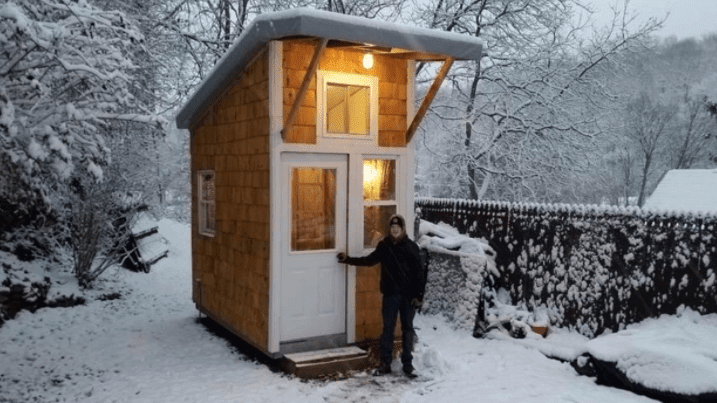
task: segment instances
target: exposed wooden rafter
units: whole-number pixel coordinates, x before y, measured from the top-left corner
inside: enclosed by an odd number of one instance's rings
[[[453,57],[447,57],[432,84],[428,92],[424,98],[406,133],[406,144],[410,143],[411,139],[425,115],[446,76],[452,65],[455,60]]]
[[[329,41],[327,38],[323,38],[319,41],[309,66],[307,70],[288,116],[284,124],[284,126],[281,132],[282,139],[284,141],[289,130],[290,130],[307,93],[309,85],[316,73],[321,56],[326,48]]]
[[[421,52],[403,51],[393,51],[389,53],[378,53],[387,57],[397,59],[403,59],[421,61],[445,61],[447,58],[447,56],[425,53]]]

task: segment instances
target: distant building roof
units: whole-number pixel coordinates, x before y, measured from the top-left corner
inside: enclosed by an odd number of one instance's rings
[[[477,37],[443,31],[395,24],[381,21],[306,8],[299,8],[292,10],[261,14],[254,19],[230,48],[179,111],[176,119],[178,128],[189,128],[201,113],[206,103],[222,91],[233,77],[236,70],[246,64],[272,40],[301,37],[325,38],[350,44],[360,44],[399,49],[427,54],[453,57],[457,60],[479,60],[482,53],[482,43]]]
[[[650,197],[645,202],[643,209],[653,209],[695,212],[701,211],[717,214],[717,169],[687,169],[683,170],[669,170]]]

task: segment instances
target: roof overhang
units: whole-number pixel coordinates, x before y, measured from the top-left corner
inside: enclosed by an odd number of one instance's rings
[[[466,60],[480,60],[483,45],[477,38],[443,31],[400,25],[376,20],[305,8],[293,10],[262,14],[255,18],[217,64],[179,111],[176,118],[177,126],[181,128],[190,128],[202,115],[203,110],[218,94],[222,92],[237,73],[264,49],[265,45],[273,40],[292,38],[315,38],[330,39],[326,47],[353,47],[376,51],[389,56],[416,60],[441,61]]]

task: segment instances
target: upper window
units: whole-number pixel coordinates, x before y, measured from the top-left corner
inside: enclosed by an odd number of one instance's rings
[[[377,132],[378,81],[377,77],[322,71],[318,71],[317,76],[320,90],[317,95],[317,127],[322,137],[367,140],[375,139]]]
[[[370,116],[369,111],[370,88],[365,86],[359,86],[327,83],[326,88],[326,132],[330,134],[369,135]]]
[[[215,174],[213,170],[206,170],[198,172],[198,182],[199,218],[198,222],[199,226],[199,233],[213,237],[216,232],[216,207]]]

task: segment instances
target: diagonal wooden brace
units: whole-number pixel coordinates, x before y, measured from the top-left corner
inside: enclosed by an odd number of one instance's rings
[[[425,115],[440,87],[452,65],[455,60],[453,57],[447,57],[433,82],[428,92],[424,98],[406,133],[406,144],[409,144],[412,138]]]
[[[322,38],[317,46],[309,66],[304,77],[291,109],[284,124],[284,126],[281,132],[282,140],[285,140],[287,134],[291,128],[301,106],[308,91],[309,85],[316,72],[320,58],[328,43],[329,39],[325,38]]]

